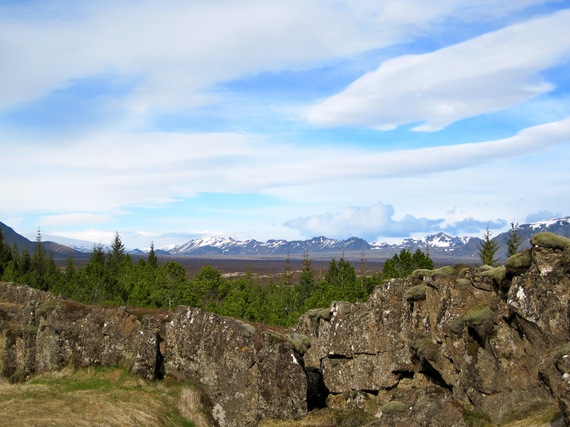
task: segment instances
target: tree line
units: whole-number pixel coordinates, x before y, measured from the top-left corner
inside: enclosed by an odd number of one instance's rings
[[[295,278],[292,271],[290,259],[286,260],[284,271],[280,278],[263,282],[250,271],[243,277],[228,279],[213,267],[206,265],[191,279],[187,279],[185,267],[174,261],[159,262],[152,244],[147,258],[140,258],[135,262],[127,252],[117,232],[107,252],[102,245],[95,245],[87,263],[82,266],[75,266],[73,258],[69,257],[64,268],[57,267],[52,255],[45,251],[38,231],[33,254],[26,247],[20,252],[16,246],[10,248],[4,240],[0,229],[0,279],[23,284],[84,303],[108,305],[126,305],[174,310],[178,305],[188,305],[219,314],[272,325],[292,326],[305,311],[315,308],[328,307],[332,301],[344,300],[350,302],[365,301],[377,285],[390,278],[405,277],[418,268],[433,269],[433,262],[429,255],[418,249],[413,253],[404,249],[386,262],[382,271],[367,275],[364,270],[365,260],[361,260],[359,275],[351,263],[343,257],[331,260],[323,278],[317,278],[308,254],[303,256],[300,273]]]

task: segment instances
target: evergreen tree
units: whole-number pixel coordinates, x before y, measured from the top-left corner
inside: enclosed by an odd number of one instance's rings
[[[402,249],[399,254],[395,254],[391,259],[386,260],[382,270],[382,276],[384,280],[392,278],[404,278],[410,275],[414,271],[418,269],[433,269],[433,261],[429,256],[418,249],[412,254],[408,249]]]
[[[498,250],[498,246],[497,242],[491,239],[492,235],[488,226],[484,235],[483,236],[483,241],[480,246],[478,252],[481,261],[483,265],[488,265],[493,266],[497,264],[498,260],[495,256]]]
[[[12,259],[12,254],[9,245],[5,242],[3,234],[0,228],[0,280],[3,275],[5,270]]]
[[[511,222],[511,228],[508,233],[507,242],[506,240],[507,250],[507,257],[510,257],[514,255],[518,252],[520,247],[522,243],[522,238],[517,231],[518,227],[518,223]]]
[[[153,268],[156,268],[158,265],[158,259],[156,255],[153,242],[151,242],[150,250],[148,256],[147,261],[149,265]]]
[[[338,263],[333,259],[330,263],[324,279],[327,287],[327,295],[330,301],[337,300],[345,300],[350,302],[354,302],[361,296],[358,290],[355,268],[349,262],[341,257]]]
[[[42,243],[42,238],[41,233],[39,228],[38,228],[35,245],[35,249],[32,258],[31,262],[31,266],[33,273],[31,277],[33,277],[29,280],[28,284],[39,289],[44,290],[48,289],[46,278],[48,263],[46,252],[44,247]]]
[[[85,302],[94,304],[105,301],[108,297],[107,288],[105,264],[105,253],[102,244],[95,244],[89,260],[85,268],[85,272],[82,278],[80,288],[75,291],[82,296],[81,300]]]
[[[312,267],[312,263],[309,257],[307,252],[303,253],[303,258],[301,272],[299,280],[300,296],[303,302],[307,301],[306,300],[314,290],[316,285],[315,274]]]
[[[196,305],[201,308],[212,311],[220,302],[222,296],[220,293],[224,280],[219,272],[214,268],[208,265],[201,268],[200,272],[196,275],[192,281],[192,290],[196,299]]]
[[[290,254],[288,254],[286,260],[285,270],[282,276],[282,284],[287,287],[291,285],[292,283],[293,271],[292,271]]]
[[[116,232],[112,243],[111,244],[111,248],[107,256],[107,260],[108,266],[112,273],[118,273],[122,266],[126,256],[125,252],[125,248],[122,242],[118,232]]]

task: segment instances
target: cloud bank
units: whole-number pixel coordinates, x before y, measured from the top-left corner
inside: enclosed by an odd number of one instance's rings
[[[442,231],[456,235],[479,233],[482,228],[499,229],[506,225],[506,220],[482,221],[471,218],[452,224],[444,224],[445,220],[441,218],[431,219],[406,215],[399,219],[394,219],[395,211],[392,205],[379,203],[369,207],[348,207],[336,213],[328,213],[288,220],[284,225],[299,231],[304,237],[322,236],[345,239],[351,237],[360,237],[370,242],[375,241],[381,242],[384,238],[401,237],[409,237],[416,233],[428,234]]]

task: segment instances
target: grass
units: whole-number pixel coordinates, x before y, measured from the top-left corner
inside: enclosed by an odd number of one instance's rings
[[[3,425],[18,426],[40,425],[45,426],[159,426],[181,426],[185,427],[205,425],[199,408],[188,408],[181,397],[183,394],[198,393],[191,385],[172,382],[147,382],[131,375],[122,368],[91,367],[75,371],[71,368],[40,375],[25,383],[16,384],[0,383],[0,417]]]

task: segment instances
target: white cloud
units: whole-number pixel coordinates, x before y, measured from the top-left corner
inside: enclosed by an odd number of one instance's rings
[[[562,216],[562,214],[558,213],[554,213],[548,210],[544,210],[537,212],[528,214],[525,222],[529,223],[556,218],[558,218]]]
[[[490,16],[500,16],[543,1],[497,2],[486,0],[465,4],[451,0],[426,3],[420,0],[360,1],[287,0],[281,1],[248,0],[239,2],[175,1],[166,2],[138,1],[84,3],[74,6],[65,1],[34,4],[34,8],[24,5],[0,5],[0,50],[3,62],[0,71],[0,108],[9,108],[44,97],[54,91],[93,76],[114,75],[130,79],[136,84],[124,103],[133,114],[145,114],[159,109],[179,107],[188,108],[209,99],[204,92],[220,82],[264,71],[305,68],[410,40],[429,31],[447,18],[468,21]]]
[[[398,238],[409,237],[415,234],[424,235],[431,234],[442,231],[453,235],[476,234],[487,227],[491,229],[498,229],[506,227],[507,221],[499,219],[493,221],[468,218],[451,223],[446,221],[442,218],[435,218],[417,217],[407,214],[398,219],[394,217],[395,211],[392,205],[386,205],[382,203],[378,203],[370,207],[347,207],[338,212],[321,214],[289,220],[284,225],[299,231],[306,237],[311,237],[319,235],[344,239],[355,236],[363,238],[368,241],[383,241],[387,238],[400,237]]]
[[[112,221],[113,217],[107,214],[79,213],[70,213],[66,214],[48,215],[40,217],[40,224],[43,226],[74,225],[86,224],[105,223]]]
[[[324,150],[308,146],[293,146],[250,135],[225,133],[211,134],[105,134],[93,135],[74,145],[60,141],[29,146],[12,142],[1,146],[4,166],[0,171],[0,180],[10,183],[17,175],[18,186],[5,186],[2,193],[3,204],[15,212],[35,212],[40,206],[43,211],[65,213],[89,212],[101,214],[131,206],[153,206],[168,203],[203,192],[249,193],[258,192],[277,194],[295,186],[308,187],[323,182],[333,189],[338,182],[353,183],[359,181],[400,179],[406,177],[443,176],[451,171],[505,161],[570,143],[570,118],[561,121],[528,128],[511,137],[493,141],[383,153],[371,150],[330,147]],[[22,175],[22,164],[27,172]]]
[[[539,72],[559,64],[567,62],[570,57],[570,10],[564,10],[553,14],[510,26],[428,54],[402,56],[385,62],[376,70],[358,79],[343,91],[310,107],[307,112],[307,119],[318,126],[358,125],[387,130],[405,124],[421,123],[413,129],[419,131],[435,131],[464,118],[501,110],[524,102],[540,94],[553,90],[553,85],[543,80]]]
[[[370,207],[348,207],[336,213],[328,213],[288,220],[284,225],[300,231],[306,238],[321,235],[337,238],[360,237],[373,242],[378,236],[388,237],[392,236],[405,237],[415,232],[426,232],[438,230],[443,219],[432,220],[425,218],[418,218],[408,215],[398,221],[393,219],[394,213],[394,206],[378,203]]]

